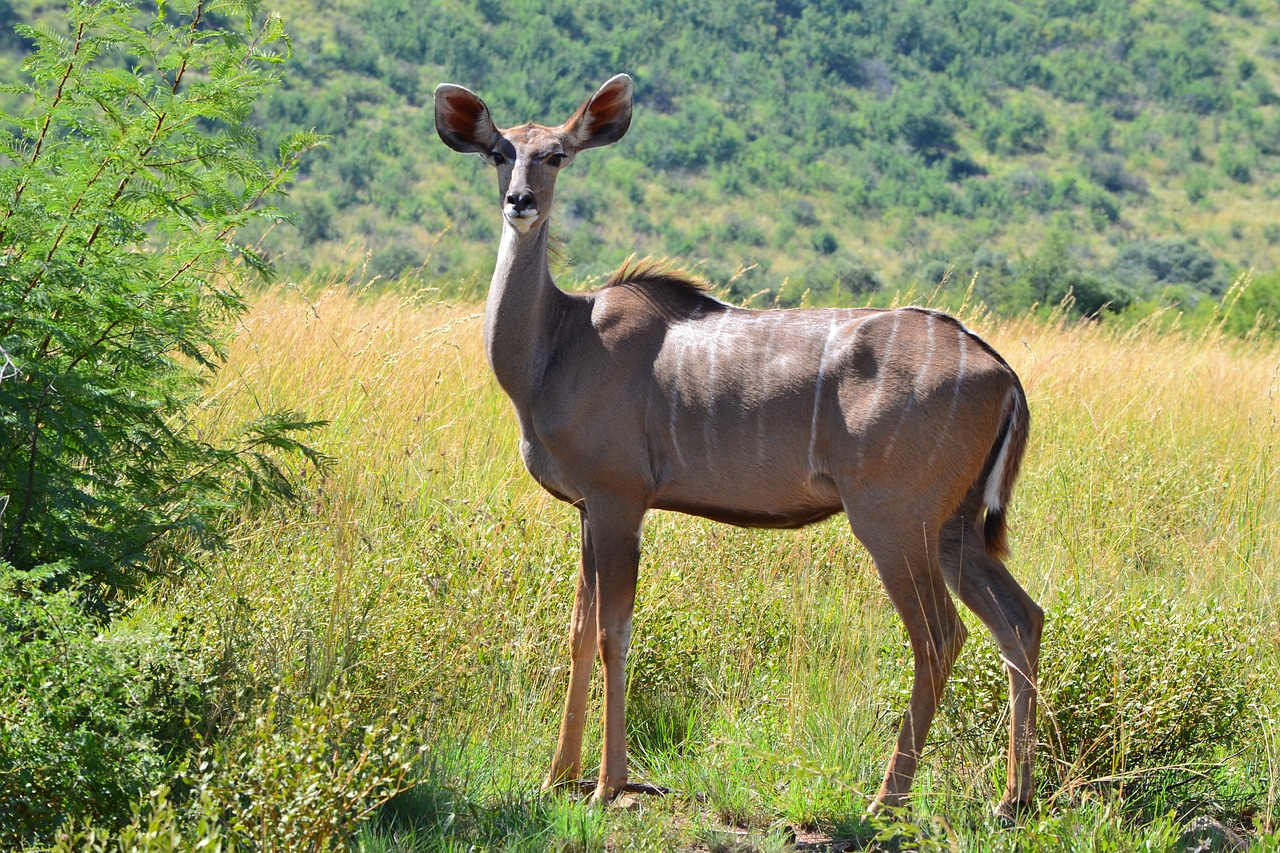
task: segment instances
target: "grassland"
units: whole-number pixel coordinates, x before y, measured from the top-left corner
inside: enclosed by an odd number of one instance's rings
[[[752,532],[656,512],[646,526],[630,677],[631,776],[679,793],[596,812],[572,795],[545,797],[537,789],[552,749],[567,666],[564,642],[576,564],[576,515],[535,487],[518,462],[515,418],[484,363],[478,307],[440,304],[432,291],[397,297],[282,289],[259,297],[199,418],[212,434],[260,409],[284,405],[332,420],[320,447],[337,461],[325,476],[312,475],[303,505],[243,517],[229,551],[160,596],[154,615],[180,614],[218,673],[216,705],[231,713],[268,689],[297,707],[340,688],[353,717],[375,722],[396,708],[426,752],[414,771],[422,782],[366,823],[354,842],[363,850],[565,849],[739,850],[826,849],[825,839],[893,835],[902,849],[1165,850],[1189,816],[1206,814],[1248,832],[1257,850],[1280,846],[1280,617],[1280,349],[1148,324],[1124,331],[1052,320],[998,320],[970,311],[964,318],[1000,349],[1024,379],[1033,411],[1033,439],[1012,515],[1015,572],[1048,612],[1042,682],[1039,809],[1016,830],[1000,830],[989,813],[1003,782],[1003,691],[996,649],[975,621],[917,781],[914,809],[869,828],[859,816],[879,779],[907,692],[909,649],[866,555],[837,520],[796,532]],[[599,728],[588,726],[587,755],[599,749]]]

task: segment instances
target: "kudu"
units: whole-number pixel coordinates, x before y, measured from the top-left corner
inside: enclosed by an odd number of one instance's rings
[[[444,83],[435,90],[435,123],[441,139],[455,151],[477,154],[496,168],[504,226],[484,315],[484,341],[493,373],[514,404],[521,432],[521,455],[531,475],[551,494],[578,507],[581,523],[581,560],[570,626],[571,670],[558,743],[545,786],[578,778],[589,683],[597,650],[604,672],[603,755],[594,801],[610,801],[627,782],[624,718],[625,676],[644,516],[650,508],[673,510],[748,527],[797,528],[844,511],[856,537],[868,548],[888,596],[906,626],[914,657],[914,683],[899,735],[872,810],[904,803],[946,680],[967,633],[946,589],[950,587],[988,628],[999,645],[1009,675],[1011,714],[1007,789],[996,811],[1008,817],[1031,799],[1037,665],[1043,613],[1004,566],[1007,507],[1025,448],[1030,415],[1018,377],[995,351],[951,316],[920,308],[753,310],[723,304],[691,280],[655,263],[628,264],[596,293],[566,293],[556,288],[548,268],[548,231],[556,178],[580,151],[616,142],[628,131],[632,110],[632,81],[622,74],[610,79],[562,125],[497,128],[484,101],[464,87]]]

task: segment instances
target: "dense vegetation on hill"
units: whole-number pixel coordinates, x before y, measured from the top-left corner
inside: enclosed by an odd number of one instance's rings
[[[609,74],[627,70],[637,82],[637,114],[623,143],[581,159],[562,183],[559,226],[576,278],[603,274],[632,252],[677,256],[742,298],[763,289],[791,304],[808,289],[816,300],[859,299],[876,288],[932,290],[943,277],[962,291],[977,273],[977,295],[1005,310],[1058,300],[1071,288],[1083,309],[1177,296],[1192,306],[1204,296],[1218,297],[1247,268],[1264,277],[1280,265],[1280,8],[1262,0],[1131,2],[1127,0],[819,0],[714,0],[694,6],[671,2],[460,3],[453,0],[279,0],[296,45],[287,83],[261,107],[265,148],[301,125],[333,136],[331,147],[311,159],[290,203],[299,228],[272,230],[262,245],[291,274],[348,264],[388,280],[417,267],[484,285],[497,229],[492,177],[480,163],[462,164],[434,138],[431,91],[442,80],[463,84],[485,96],[500,123],[559,122]],[[6,0],[0,7],[5,22],[40,13],[40,3]]]

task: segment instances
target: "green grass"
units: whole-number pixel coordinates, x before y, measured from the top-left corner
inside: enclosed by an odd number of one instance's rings
[[[261,295],[201,416],[211,433],[260,407],[287,406],[332,419],[320,448],[340,461],[326,480],[311,480],[303,505],[238,521],[232,550],[161,594],[151,609],[194,625],[211,666],[222,739],[249,738],[264,696],[275,695],[294,709],[338,691],[350,719],[384,723],[391,707],[412,724],[418,785],[364,823],[353,843],[367,851],[686,849],[783,851],[796,831],[801,839],[895,837],[899,849],[1022,850],[1166,850],[1188,815],[1207,814],[1249,831],[1257,849],[1276,849],[1280,820],[1280,570],[1279,350],[1140,327],[1123,333],[1088,325],[966,317],[1007,356],[1026,384],[1033,412],[1033,438],[1013,512],[1013,570],[1047,610],[1036,810],[1015,830],[1002,830],[990,815],[1003,783],[1006,715],[997,652],[976,619],[919,773],[912,812],[865,825],[861,813],[880,779],[909,687],[909,648],[867,556],[838,519],[796,532],[750,532],[672,514],[652,514],[646,526],[630,673],[629,733],[631,777],[674,789],[664,798],[637,797],[633,808],[592,811],[574,794],[546,796],[537,791],[554,745],[568,662],[565,640],[577,557],[576,513],[538,490],[520,466],[513,412],[487,371],[476,308],[435,304],[429,292],[405,299],[284,291]],[[588,775],[601,743],[593,715],[584,752]]]

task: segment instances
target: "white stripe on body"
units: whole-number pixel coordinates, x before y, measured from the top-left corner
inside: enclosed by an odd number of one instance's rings
[[[669,439],[680,469],[684,469],[686,465],[679,439],[678,418],[682,402],[681,393],[681,387],[684,377],[684,364],[687,346],[682,336],[677,347],[676,360],[674,371],[674,378],[672,382],[671,398],[669,402]]]
[[[918,368],[912,384],[912,398],[908,405],[904,406],[900,411],[898,420],[885,448],[884,455],[888,458],[909,415],[913,404],[922,397],[923,381],[928,375],[935,348],[934,314],[926,313],[926,324],[928,345],[925,356]]]
[[[784,319],[781,311],[774,310],[768,324],[765,328],[763,355],[760,373],[761,390],[760,401],[756,408],[753,428],[756,435],[756,457],[758,462],[765,463],[769,456],[769,447],[764,422],[768,408],[765,404],[771,397],[771,383],[773,362],[779,325]]]
[[[825,378],[825,370],[828,357],[832,344],[840,327],[839,317],[833,317],[830,321],[828,332],[818,364],[811,420],[811,431],[808,452],[808,470],[811,478],[817,476],[815,455],[819,414],[821,400]]]
[[[713,331],[709,333],[710,343],[707,349],[706,390],[706,408],[703,425],[704,448],[708,459],[714,458],[717,438],[717,421],[715,412],[717,371],[720,348],[725,336],[724,327],[730,315],[730,311],[726,310],[721,313]]]
[[[933,446],[925,463],[926,468],[932,465],[935,459],[939,448],[949,432],[959,406],[966,370],[969,332],[961,325],[957,330],[959,345],[959,355],[956,370],[955,385],[946,423],[942,427],[938,433]]]

